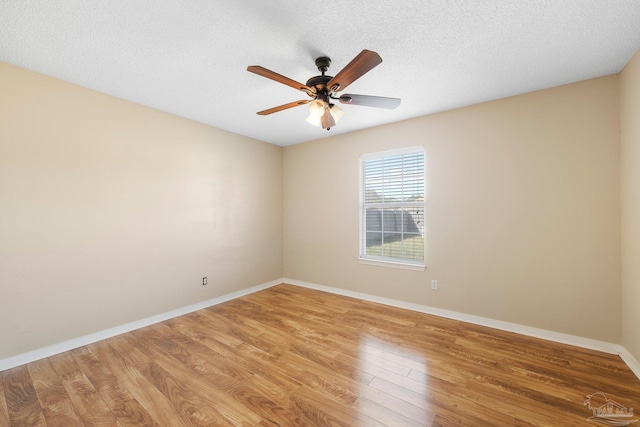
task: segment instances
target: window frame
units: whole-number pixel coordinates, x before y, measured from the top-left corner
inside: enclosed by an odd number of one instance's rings
[[[425,151],[423,146],[415,146],[399,149],[372,153],[364,154],[359,157],[359,253],[358,260],[360,264],[375,265],[421,271],[425,271],[426,267],[426,245],[423,246],[423,258],[415,260],[395,257],[368,255],[366,253],[366,208],[371,208],[396,207],[400,208],[405,207],[417,207],[421,208],[424,214],[426,205],[424,196],[426,192],[426,160],[424,155]],[[379,203],[365,203],[365,163],[371,160],[391,157],[415,153],[423,153],[423,180],[422,184],[423,198],[422,202],[418,203],[413,202]],[[425,226],[423,223],[421,233],[424,240],[425,234]]]

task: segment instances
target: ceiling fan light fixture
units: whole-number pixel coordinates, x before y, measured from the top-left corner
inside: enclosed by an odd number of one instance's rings
[[[330,113],[331,115],[334,119],[337,124],[343,116],[346,114],[343,110],[336,105],[332,104],[330,104]]]
[[[312,114],[311,114],[307,117],[306,121],[310,124],[317,127],[321,127],[321,116],[316,116]]]
[[[312,125],[318,127],[322,127],[322,117],[325,112],[326,104],[322,101],[316,100],[311,103],[312,105],[309,109],[311,114],[307,117],[306,121]],[[329,113],[332,116],[335,123],[338,123],[342,117],[346,114],[343,110],[336,105],[332,104],[328,104]],[[320,108],[314,108],[313,105],[315,103],[321,104],[324,106]],[[317,116],[317,112],[321,112],[321,114]]]
[[[325,102],[321,100],[317,99],[316,99],[309,104],[309,111],[311,115],[317,117],[318,119],[324,114],[326,106]]]

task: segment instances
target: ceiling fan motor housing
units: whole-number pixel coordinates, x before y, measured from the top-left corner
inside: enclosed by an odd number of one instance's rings
[[[327,83],[334,77],[326,75],[320,75],[322,76],[317,76],[313,77],[308,80],[307,80],[306,84],[308,87],[312,87],[316,89],[318,93],[325,91]]]

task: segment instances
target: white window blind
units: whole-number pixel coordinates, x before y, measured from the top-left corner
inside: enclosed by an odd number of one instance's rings
[[[366,155],[361,158],[361,209],[360,258],[364,259],[424,265],[424,191],[425,185],[424,152],[422,148]]]

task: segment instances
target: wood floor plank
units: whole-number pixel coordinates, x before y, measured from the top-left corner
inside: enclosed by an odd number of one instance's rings
[[[49,359],[44,359],[29,364],[28,369],[37,396],[44,413],[46,423],[48,427],[71,427],[84,425],[80,418],[76,412],[72,402],[65,389],[60,378],[55,371]]]
[[[44,415],[36,394],[28,369],[27,364],[13,369],[5,371],[1,373],[9,421],[9,425],[14,426],[46,426]]]
[[[87,376],[102,398],[121,424],[125,427],[130,426],[139,426],[141,425],[153,427],[158,425],[149,414],[120,382],[110,369],[97,357],[92,350],[97,345],[92,345],[77,349],[71,352],[82,369],[83,373]]]
[[[163,390],[164,394],[184,407],[195,403],[200,407],[209,406],[219,411],[224,417],[236,423],[258,424],[262,418],[237,397],[243,398],[252,392],[241,384],[237,384],[235,388],[227,384],[234,379],[222,376],[217,377],[220,383],[211,382],[199,372],[193,369],[193,365],[185,364],[190,358],[189,351],[185,348],[181,348],[178,342],[171,342],[172,330],[165,325],[155,325],[139,332],[139,337],[148,340],[150,350],[154,351],[151,375],[159,389]],[[159,344],[163,341],[168,341],[170,344]],[[166,340],[160,332],[165,332]],[[175,392],[171,392],[170,386],[172,386]],[[254,392],[252,397],[257,399]]]
[[[569,410],[559,409],[553,400],[549,399],[541,402],[535,398],[530,398],[495,386],[472,383],[466,395],[468,404],[485,405],[487,401],[500,401],[500,412],[515,419],[526,420],[543,425],[584,426],[583,408],[576,404],[568,406]],[[577,400],[581,399],[576,396]]]
[[[49,359],[51,362],[54,369],[60,378],[62,378],[69,373],[74,372],[80,370],[79,366],[75,360],[69,352],[52,355]]]
[[[191,335],[198,343],[204,347],[201,351],[210,360],[217,365],[221,366],[224,371],[235,377],[241,378],[247,375],[258,375],[272,383],[274,386],[290,390],[294,390],[302,385],[300,381],[294,378],[286,372],[274,369],[271,365],[259,363],[261,361],[243,353],[236,347],[227,345],[222,342],[215,339],[207,329],[207,323],[201,321],[197,318],[185,316],[178,325],[171,323],[171,326],[182,332],[187,328],[187,333],[192,333],[196,330],[196,335]]]
[[[337,373],[349,379],[362,384],[368,384],[375,376],[363,369],[361,361],[358,359],[338,352],[334,357],[333,352],[324,345],[320,345],[310,346],[301,344],[301,345],[294,344],[290,348],[290,352],[295,355],[304,358],[317,365],[321,366]]]
[[[80,370],[66,373],[62,380],[62,383],[73,404],[75,409],[85,425],[100,427],[122,427],[108,406],[83,372]]]
[[[177,374],[164,368],[160,362],[167,356],[156,349],[153,344],[143,338],[149,334],[142,329],[134,332],[113,343],[126,355],[120,362],[129,367],[129,372],[137,377],[137,382],[143,385],[145,393],[155,395],[154,400],[164,402],[154,408],[161,418],[167,418],[171,420],[172,425],[202,426],[211,425],[229,426],[234,424],[230,421],[237,419],[241,422],[247,422],[244,414],[228,410],[226,405],[219,401],[215,409],[212,402],[197,395],[185,384],[186,378],[179,378]],[[221,399],[229,398],[222,394]],[[214,390],[210,390],[211,394],[215,396]],[[209,410],[202,409],[209,406]]]
[[[386,408],[411,420],[430,426],[433,421],[435,416],[434,413],[428,410],[423,407],[419,407],[396,397],[383,391],[370,387],[362,387],[359,397],[368,399],[368,400]]]
[[[6,396],[5,395],[2,378],[2,372],[0,372],[0,426],[9,426],[10,424],[9,420],[9,416],[7,408]]]
[[[99,342],[94,344],[94,350],[101,360],[114,374],[123,385],[151,416],[155,422],[161,426],[192,427],[191,422],[185,422],[178,412],[166,397],[138,371],[130,360],[113,347],[118,343],[123,341],[116,337],[105,341]]]
[[[314,363],[300,356],[290,353],[288,353],[273,363],[281,369],[287,369],[293,372],[295,377],[299,379],[308,387],[315,389],[321,389],[325,395],[335,401],[347,406],[351,406],[358,398],[359,383],[337,374],[336,372]]]
[[[169,371],[180,376],[193,392],[206,399],[211,398],[212,390],[218,390],[215,401],[218,406],[224,400],[228,400],[227,405],[235,405],[235,411],[242,411],[256,418],[249,421],[259,422],[261,418],[258,413],[266,413],[270,420],[281,423],[281,425],[293,425],[300,424],[299,420],[288,417],[286,411],[282,411],[282,407],[273,400],[258,391],[252,378],[246,378],[242,381],[238,381],[235,377],[229,375],[195,353],[195,347],[186,342],[184,348],[177,345],[166,346],[161,343],[176,338],[175,334],[168,326],[157,325],[153,328],[147,328],[147,337],[153,341],[155,345],[162,346],[167,353],[167,357],[158,358],[158,363],[162,364]]]
[[[149,381],[154,384],[156,388],[162,392],[181,416],[185,422],[189,422],[197,427],[204,426],[209,423],[208,419],[204,425],[199,423],[204,420],[200,417],[203,408],[209,408],[208,415],[215,417],[215,424],[229,426],[246,424],[251,425],[259,422],[260,418],[253,414],[248,414],[246,410],[239,405],[229,405],[222,402],[207,399],[194,392],[186,381],[178,379],[164,367],[162,363],[153,362],[150,366],[149,373]],[[211,399],[218,397],[212,393]]]
[[[418,421],[414,420],[383,405],[379,404],[364,397],[360,397],[353,406],[359,412],[389,427],[430,427],[432,423],[432,419],[425,419]]]
[[[360,412],[350,407],[344,406],[340,404],[309,387],[303,386],[296,391],[292,396],[293,407],[295,411],[310,422],[312,426],[327,427],[351,427],[356,426],[379,427],[389,427],[366,414]]]
[[[0,373],[0,426],[19,426],[141,426],[202,427],[207,426],[312,427],[471,426],[476,427],[585,426],[591,413],[583,404],[587,395],[600,391],[627,408],[640,406],[640,382],[620,357],[453,320],[290,285],[280,285],[192,313]]]

